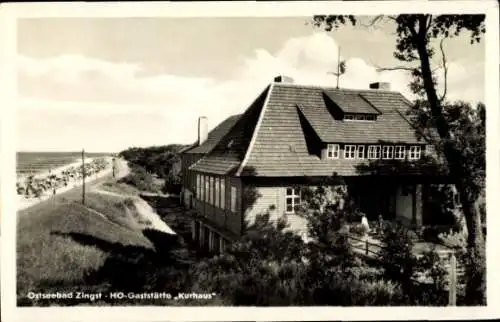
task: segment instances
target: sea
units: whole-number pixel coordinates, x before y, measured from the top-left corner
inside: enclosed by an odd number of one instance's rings
[[[16,167],[16,173],[18,177],[43,172],[76,162],[82,159],[82,151],[74,152],[33,152],[17,152]],[[85,158],[90,158],[110,156],[111,153],[102,152],[102,153],[90,152],[84,154]]]

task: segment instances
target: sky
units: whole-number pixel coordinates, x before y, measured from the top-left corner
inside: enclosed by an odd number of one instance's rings
[[[291,76],[295,83],[335,86],[336,78],[327,72],[335,71],[340,49],[340,59],[346,60],[347,73],[340,78],[340,88],[368,88],[370,82],[382,81],[391,82],[391,89],[399,91],[409,98],[413,97],[408,87],[409,75],[404,71],[377,72],[377,67],[394,67],[402,64],[392,57],[395,44],[394,25],[385,21],[372,28],[363,25],[349,26],[327,33],[308,24],[309,17],[265,18],[165,18],[43,18],[18,20],[17,51],[17,107],[18,151],[74,151],[84,148],[88,151],[116,152],[134,146],[164,145],[172,143],[189,144],[196,140],[198,116],[207,116],[210,129],[229,116],[243,112],[277,74]],[[448,66],[448,99],[475,102],[484,101],[485,43],[471,45],[465,35],[444,42]],[[440,67],[441,55],[436,55],[433,66]],[[368,22],[371,17],[361,17],[362,22]],[[438,70],[438,80],[442,80],[442,70]]]

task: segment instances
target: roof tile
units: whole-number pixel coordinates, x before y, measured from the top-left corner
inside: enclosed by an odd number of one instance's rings
[[[319,156],[310,154],[308,148],[304,131],[301,124],[300,112],[323,142],[342,143],[377,143],[383,141],[392,141],[396,143],[424,143],[417,139],[414,129],[400,112],[408,108],[408,102],[400,93],[377,90],[351,90],[299,85],[295,84],[275,83],[269,95],[267,106],[262,108],[269,86],[240,118],[233,127],[222,139],[211,152],[190,168],[193,170],[219,174],[233,174],[240,165],[249,147],[250,140],[254,135],[254,142],[241,175],[274,177],[293,176],[330,176],[334,174],[345,176],[359,175],[358,166],[364,161],[343,159],[331,160],[321,160]],[[381,113],[375,121],[349,121],[335,120],[328,110],[324,95],[325,91],[336,95],[338,102],[342,92],[343,107],[366,111],[367,106]],[[353,97],[359,98],[363,101],[353,108],[348,100]],[[254,132],[260,113],[264,113],[260,127]],[[227,148],[229,141],[233,146]]]

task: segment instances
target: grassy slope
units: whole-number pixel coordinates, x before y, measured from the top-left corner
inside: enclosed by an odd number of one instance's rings
[[[91,193],[87,194],[87,205],[97,211],[106,214],[110,221],[85,208],[79,201],[81,194],[81,189],[76,189],[52,200],[40,204],[19,213],[17,229],[18,238],[17,242],[18,292],[19,300],[23,298],[28,291],[33,291],[38,289],[46,291],[52,287],[59,289],[63,287],[72,289],[76,286],[85,284],[83,280],[87,274],[100,268],[109,255],[105,248],[133,246],[152,249],[151,243],[134,224],[133,218],[127,218],[126,213],[119,206],[120,199],[116,197]]]

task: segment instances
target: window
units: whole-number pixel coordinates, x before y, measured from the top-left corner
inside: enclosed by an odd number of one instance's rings
[[[220,205],[220,191],[219,180],[221,180],[217,177],[216,176],[214,183],[215,181],[215,190],[214,188],[215,194],[215,200],[214,205],[217,207],[221,206]]]
[[[221,208],[224,209],[226,208],[225,201],[225,178],[221,178],[220,183],[221,198],[220,200]]]
[[[382,159],[392,159],[393,157],[394,147],[392,146],[383,146],[382,157]]]
[[[405,158],[405,146],[395,146],[394,158],[400,160],[406,159]]]
[[[299,206],[301,202],[300,193],[300,188],[287,188],[286,191],[286,213],[294,213],[297,206]]]
[[[196,196],[199,200],[200,199],[201,181],[201,177],[198,173],[196,176]]]
[[[421,155],[421,147],[419,146],[410,146],[409,155],[409,159],[412,160],[416,160],[420,159]]]
[[[209,186],[209,176],[205,176],[205,185],[204,200],[205,202],[209,202],[210,189]]]
[[[371,159],[378,159],[380,158],[381,146],[374,145],[370,145],[368,148],[368,158]]]
[[[354,159],[356,156],[356,146],[354,145],[345,145],[344,148],[344,158],[347,159]]]
[[[365,157],[364,153],[365,149],[365,146],[363,145],[358,145],[357,150],[357,158],[360,159],[364,159]]]
[[[231,186],[231,210],[232,212],[236,212],[236,211],[237,205],[236,207],[237,199],[237,188],[235,186]]]
[[[352,120],[361,121],[374,121],[376,120],[376,116],[375,115],[357,114],[344,114],[344,120],[348,120],[348,121]]]
[[[340,152],[340,148],[339,144],[328,144],[327,149],[327,158],[330,159],[338,159],[339,157]]]
[[[205,176],[201,175],[200,186],[200,199],[201,201],[205,201]]]
[[[213,205],[215,204],[215,200],[214,181],[214,177],[210,177],[209,186],[209,203]]]

